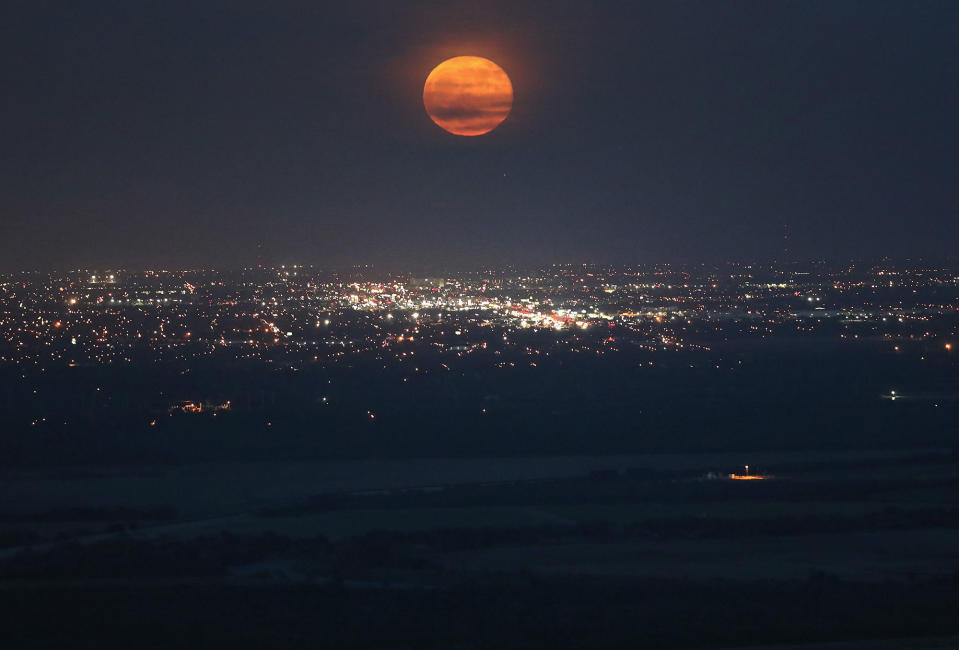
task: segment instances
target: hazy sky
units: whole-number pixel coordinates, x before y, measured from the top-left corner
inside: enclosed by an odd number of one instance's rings
[[[783,224],[789,223],[795,256],[941,256],[955,246],[959,208],[959,3],[926,1],[586,2],[491,0],[480,2],[145,2],[7,0],[0,5],[0,144],[0,268],[240,266],[254,262],[259,241],[271,261],[328,264],[372,263],[387,266],[563,262],[687,261],[773,257],[780,248]],[[435,126],[422,107],[422,84],[435,64],[456,55],[479,55],[496,61],[511,76],[516,100],[509,118],[493,133],[473,138],[454,137]]]

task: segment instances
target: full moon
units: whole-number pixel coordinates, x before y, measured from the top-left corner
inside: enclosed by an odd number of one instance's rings
[[[495,63],[485,58],[473,56],[460,56],[446,60],[433,69],[426,80],[423,93],[423,100],[427,113],[436,124],[450,133],[463,136],[477,136],[490,132],[505,120],[511,109],[513,101],[513,90],[511,82],[505,71]]]

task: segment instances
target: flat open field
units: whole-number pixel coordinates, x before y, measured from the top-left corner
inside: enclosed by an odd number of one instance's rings
[[[636,541],[628,543],[565,544],[476,550],[451,553],[443,559],[449,569],[476,572],[525,570],[582,575],[636,576],[641,577],[751,580],[772,579],[802,579],[819,570],[843,579],[873,582],[921,578],[959,571],[959,530],[933,530],[916,531],[885,531],[881,533],[849,533],[722,540]]]
[[[784,465],[893,460],[938,451],[916,450],[829,452],[776,452],[696,454],[657,454],[617,456],[584,456],[281,461],[211,463],[143,468],[4,471],[0,476],[0,512],[26,512],[69,507],[97,506],[102,508],[132,506],[170,505],[189,516],[232,514],[238,509],[268,505],[311,494],[388,490],[462,484],[541,480],[580,476],[603,470],[637,470],[691,472],[738,472],[746,462],[759,469]],[[915,468],[905,462],[901,468],[885,463],[881,471],[914,474]],[[827,468],[818,470],[826,478],[856,470]],[[959,468],[936,466],[935,471],[959,472]],[[864,470],[874,476],[875,468]]]
[[[487,639],[464,647],[509,647],[515,632],[528,647],[579,647],[585,639],[612,647],[634,635],[633,620],[661,647],[737,647],[768,640],[824,640],[959,635],[955,610],[959,605],[959,464],[952,449],[889,451],[384,460],[346,460],[175,465],[153,469],[45,470],[4,474],[0,502],[0,576],[11,625],[24,632],[34,629],[45,608],[73,602],[73,629],[83,629],[98,610],[125,611],[130,621],[149,617],[175,590],[183,611],[161,619],[156,648],[198,625],[239,648],[250,639],[234,629],[234,608],[252,607],[251,630],[263,644],[294,626],[296,639],[332,634],[339,647],[361,638],[367,647],[386,647],[367,624],[373,611],[387,627],[406,626],[422,648],[434,639]],[[465,630],[478,606],[496,608],[496,617],[512,622],[500,631]],[[808,650],[882,650],[898,646],[857,642]],[[727,477],[747,463],[767,480],[737,481]],[[36,647],[57,647],[73,633],[53,630]],[[954,647],[939,638],[917,648]]]

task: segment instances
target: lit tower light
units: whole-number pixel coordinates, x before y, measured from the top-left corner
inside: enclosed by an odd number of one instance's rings
[[[751,474],[749,468],[748,464],[744,466],[745,474],[738,474],[734,473],[729,475],[729,478],[735,480],[765,480],[773,477],[768,475],[756,474]]]

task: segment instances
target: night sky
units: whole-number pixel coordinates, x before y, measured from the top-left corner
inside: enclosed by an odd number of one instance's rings
[[[255,263],[259,242],[268,262],[401,268],[568,262],[687,262],[775,258],[781,250],[783,226],[788,223],[795,258],[942,257],[956,244],[959,193],[959,2],[717,2],[614,2],[489,0],[482,2],[53,2],[6,0],[0,8],[0,143],[0,270],[94,267],[238,267]],[[503,66],[516,90],[512,113],[499,128],[484,137],[458,137],[442,131],[427,117],[422,104],[423,83],[434,65],[454,55],[481,55]]]

